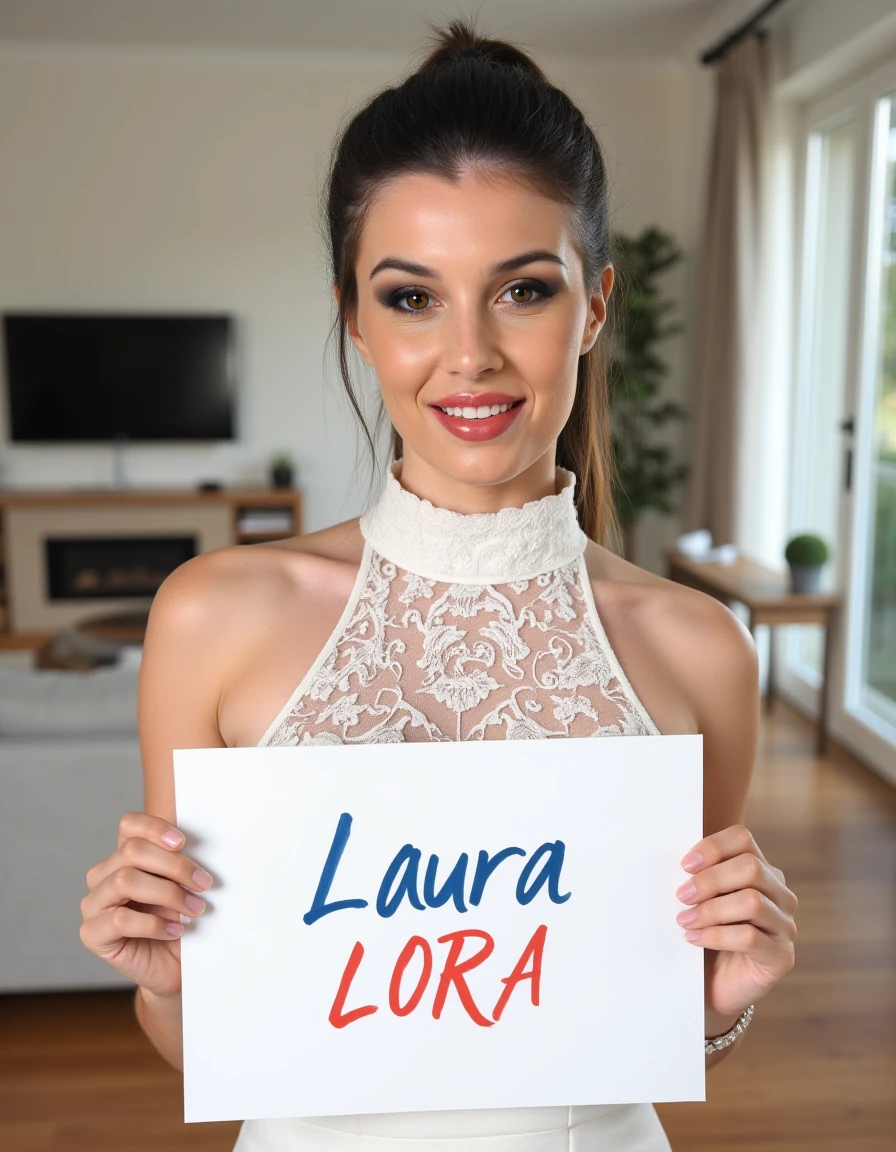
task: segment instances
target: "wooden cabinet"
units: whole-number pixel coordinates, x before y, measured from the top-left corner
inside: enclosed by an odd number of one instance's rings
[[[0,647],[29,647],[72,620],[60,615],[58,605],[42,614],[35,611],[34,600],[50,595],[42,544],[50,532],[70,539],[105,536],[115,540],[129,533],[153,536],[191,531],[197,541],[197,552],[218,547],[286,538],[302,533],[302,496],[295,488],[258,487],[205,491],[179,488],[117,489],[0,490]],[[94,612],[101,606],[126,609],[139,604],[137,600],[95,600],[84,608]]]

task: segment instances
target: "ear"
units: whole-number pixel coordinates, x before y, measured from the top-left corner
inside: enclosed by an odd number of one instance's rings
[[[593,347],[598,335],[606,320],[607,314],[607,305],[614,285],[615,275],[612,264],[607,264],[601,274],[599,289],[589,298],[589,308],[588,317],[582,340],[580,355],[584,355]]]
[[[372,366],[373,364],[370,354],[357,326],[357,309],[355,308],[347,318],[346,326],[349,335],[364,360],[368,365]],[[337,283],[334,280],[333,289],[338,308],[340,300],[340,291]]]

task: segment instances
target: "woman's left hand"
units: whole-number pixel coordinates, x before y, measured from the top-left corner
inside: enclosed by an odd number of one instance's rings
[[[689,907],[678,914],[677,920],[686,930],[686,939],[710,951],[706,958],[705,1006],[720,1016],[735,1016],[770,991],[794,966],[796,929],[794,915],[799,904],[796,895],[785,885],[783,872],[769,864],[746,827],[734,824],[701,840],[682,860],[682,867],[693,875],[677,891],[678,898]]]

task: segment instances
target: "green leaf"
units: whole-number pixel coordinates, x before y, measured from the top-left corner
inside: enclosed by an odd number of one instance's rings
[[[673,448],[653,440],[666,421],[686,419],[688,411],[680,402],[662,394],[668,369],[659,345],[685,330],[675,316],[677,304],[665,294],[660,277],[684,257],[672,236],[652,225],[635,237],[616,233],[611,239],[611,250],[626,290],[611,303],[615,322],[610,338],[609,391],[612,442],[618,471],[613,497],[621,525],[633,524],[648,507],[668,515],[676,511],[668,495],[688,475],[687,465],[673,458]]]

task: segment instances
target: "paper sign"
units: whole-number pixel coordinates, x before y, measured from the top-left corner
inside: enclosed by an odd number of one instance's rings
[[[675,891],[685,877],[679,860],[702,836],[702,736],[631,736],[531,741],[174,750],[177,822],[188,838],[184,851],[212,873],[206,911],[182,935],[185,1122],[409,1111],[704,1100],[703,951],[684,940]]]

